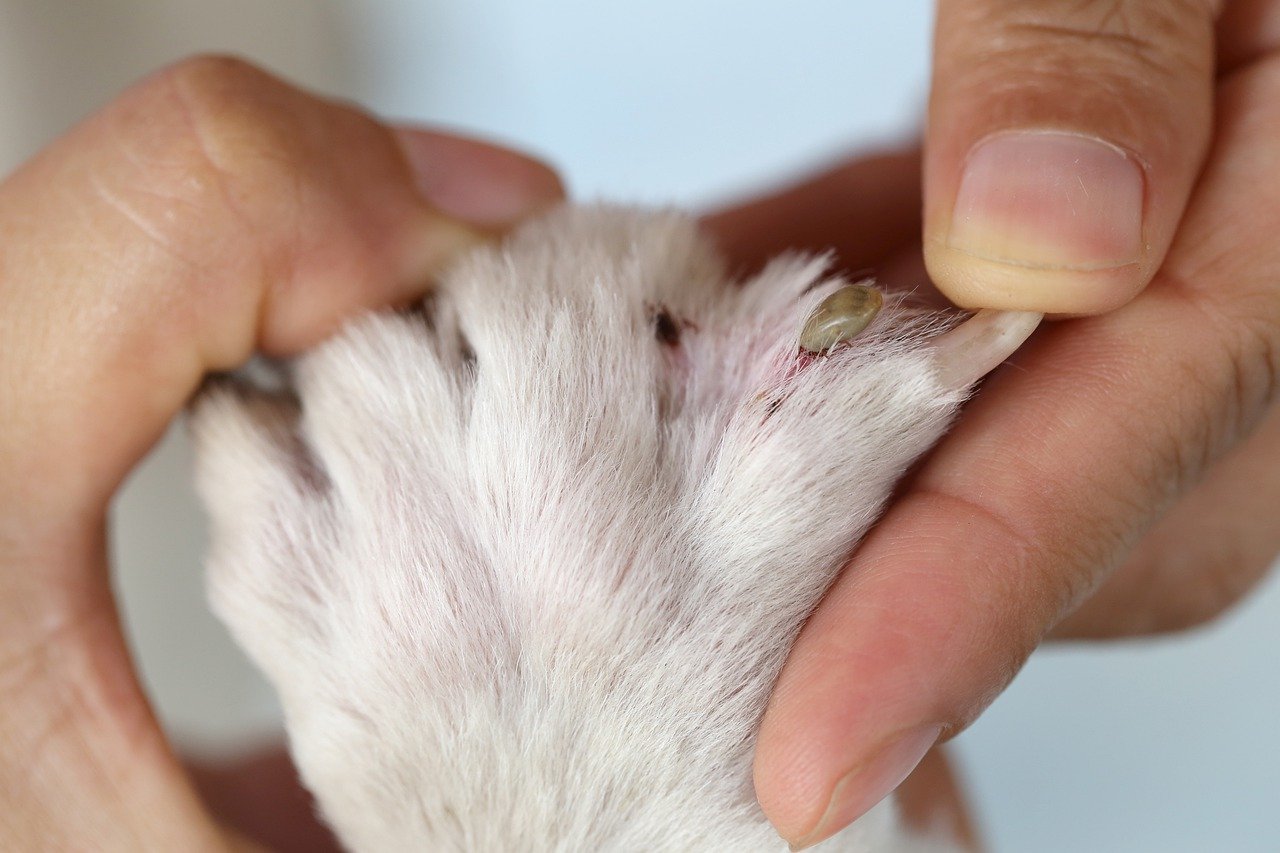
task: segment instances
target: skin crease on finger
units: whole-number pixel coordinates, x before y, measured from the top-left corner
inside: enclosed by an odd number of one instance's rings
[[[1209,470],[1204,480],[1196,485],[1148,532],[1129,557],[1093,596],[1054,628],[1054,639],[1102,639],[1179,631],[1205,624],[1225,612],[1266,576],[1280,550],[1280,528],[1274,523],[1280,502],[1280,406],[1275,405],[1256,431]]]
[[[1280,60],[1269,59],[1234,74],[1220,86],[1215,148],[1162,273],[1141,297],[1119,312],[1046,329],[1014,359],[1014,366],[993,379],[873,533],[806,628],[783,674],[763,725],[755,770],[761,804],[784,832],[802,834],[813,825],[836,779],[868,748],[912,723],[942,723],[944,736],[960,731],[1002,689],[1047,630],[1095,589],[1159,514],[1258,422],[1275,395],[1280,311],[1274,288],[1280,263],[1272,236],[1280,231],[1280,208],[1264,190],[1280,173],[1273,140],[1280,131],[1280,114],[1273,108],[1280,85]]]
[[[475,228],[446,216],[428,202],[430,149],[460,175],[499,161],[518,172],[517,157],[412,130],[393,131],[356,110],[306,95],[235,59],[198,58],[157,73],[50,147],[0,185],[0,303],[0,613],[0,678],[7,699],[0,711],[0,797],[9,807],[0,821],[0,846],[15,849],[225,849],[228,837],[210,821],[168,748],[132,671],[107,582],[104,513],[111,493],[181,407],[207,370],[233,367],[256,348],[288,353],[321,339],[345,314],[417,295],[452,253],[481,239]],[[559,198],[559,185],[544,166],[528,161],[524,177],[512,180],[530,212]],[[490,205],[478,227],[489,231],[515,208]],[[456,210],[467,201],[452,180],[446,206]]]

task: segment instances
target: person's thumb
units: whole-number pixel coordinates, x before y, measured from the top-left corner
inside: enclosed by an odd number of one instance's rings
[[[1073,314],[1101,313],[1130,301],[1150,280],[1166,253],[1206,151],[1211,122],[1216,0],[1049,1],[1028,3],[1011,0],[942,0],[939,4],[925,161],[925,260],[938,288],[959,305]]]

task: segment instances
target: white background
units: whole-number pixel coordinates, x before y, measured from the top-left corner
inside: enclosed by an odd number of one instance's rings
[[[910,137],[926,95],[930,6],[922,2],[663,0],[624,4],[582,0],[371,0],[363,3],[233,0],[218,2],[0,0],[0,169],[7,170],[120,88],[163,62],[197,50],[234,50],[320,90],[355,98],[386,115],[465,128],[522,144],[560,166],[575,196],[707,206],[841,153]],[[1040,651],[1011,688],[957,745],[987,837],[1001,851],[1280,851],[1280,581],[1274,578],[1251,601],[1209,629],[1174,640]],[[117,506],[115,547],[118,587],[149,688],[173,737],[191,749],[222,751],[273,735],[278,726],[274,700],[204,608],[198,575],[204,528],[189,486],[187,446],[175,432],[131,480]]]

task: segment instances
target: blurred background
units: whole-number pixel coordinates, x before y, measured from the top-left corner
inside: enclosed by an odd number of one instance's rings
[[[931,4],[919,0],[871,3],[846,0],[662,0],[625,4],[570,0],[217,0],[0,0],[0,172],[5,172],[147,71],[192,52],[233,51],[314,89],[358,100],[385,116],[465,129],[537,152],[562,169],[574,197],[677,204],[702,209],[780,181],[841,154],[909,139],[919,123],[927,90]],[[986,837],[995,851],[1280,851],[1280,577],[1274,576],[1249,601],[1209,628],[1175,639],[1042,649],[986,715],[956,742],[964,775]],[[133,477],[115,508],[115,576],[130,636],[152,697],[173,738],[189,753],[222,756],[275,738],[280,722],[271,693],[208,612],[202,592],[203,519],[191,493],[188,446],[177,428]]]

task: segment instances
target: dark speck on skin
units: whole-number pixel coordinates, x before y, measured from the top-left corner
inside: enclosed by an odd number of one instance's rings
[[[678,323],[665,308],[660,308],[654,312],[652,319],[655,335],[660,342],[673,347],[679,344],[681,331]]]

